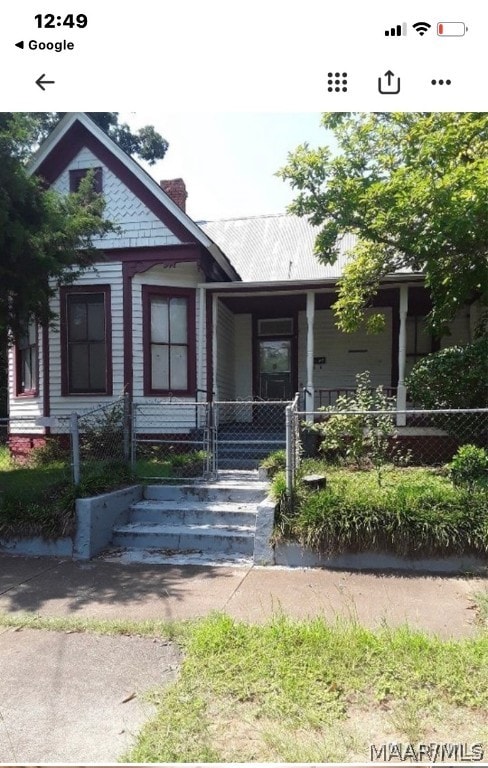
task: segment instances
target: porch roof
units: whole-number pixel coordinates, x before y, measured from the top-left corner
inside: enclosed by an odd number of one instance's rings
[[[324,265],[319,262],[313,248],[320,228],[312,226],[306,218],[288,214],[276,214],[237,219],[198,222],[200,227],[222,250],[245,282],[263,282],[274,281],[338,279],[341,275],[349,253],[356,240],[355,235],[345,235],[339,243],[339,256],[335,265]]]

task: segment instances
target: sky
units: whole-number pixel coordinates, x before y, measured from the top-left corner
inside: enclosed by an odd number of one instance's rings
[[[141,163],[158,182],[162,179],[183,178],[188,191],[187,212],[195,221],[235,218],[284,212],[294,197],[290,185],[273,175],[286,163],[288,153],[307,140],[312,147],[329,144],[332,138],[320,125],[320,113],[168,113],[151,111],[132,113],[120,113],[120,120],[135,128],[148,124],[153,125],[170,144],[164,159],[151,166]]]

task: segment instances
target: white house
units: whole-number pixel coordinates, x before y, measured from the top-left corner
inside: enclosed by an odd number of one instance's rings
[[[31,326],[22,341],[11,351],[9,377],[9,413],[17,445],[26,449],[43,440],[58,417],[108,402],[129,391],[136,402],[175,399],[181,401],[290,400],[296,391],[303,393],[308,411],[333,401],[339,390],[352,388],[357,373],[369,369],[374,386],[380,384],[396,393],[400,408],[405,405],[404,377],[415,360],[433,350],[434,342],[424,329],[424,318],[431,307],[421,274],[397,273],[384,280],[374,304],[387,318],[384,332],[371,336],[362,331],[346,336],[335,327],[332,306],[336,298],[336,285],[352,242],[347,236],[341,244],[341,256],[334,267],[320,265],[312,251],[316,232],[305,219],[284,215],[196,223],[185,212],[186,188],[181,180],[157,183],[83,113],[70,113],[61,121],[31,160],[30,169],[63,195],[71,192],[88,169],[95,169],[96,184],[106,199],[106,217],[120,227],[119,231],[95,242],[101,257],[73,284],[60,289],[52,305],[59,318],[58,330]],[[469,342],[475,321],[469,307],[454,321],[449,344]],[[15,418],[30,417],[31,423],[22,420],[15,428]]]

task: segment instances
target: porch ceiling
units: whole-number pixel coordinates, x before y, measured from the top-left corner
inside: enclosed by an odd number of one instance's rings
[[[249,313],[263,313],[269,316],[288,316],[292,313],[306,309],[306,294],[273,295],[272,293],[263,293],[256,296],[221,296],[220,299],[224,305],[228,307],[234,314]],[[334,295],[332,295],[330,300],[334,301]]]
[[[245,295],[220,295],[218,299],[235,314],[244,314],[248,313],[286,317],[298,311],[306,311],[307,292],[305,288],[303,292],[280,294],[276,295],[271,288],[269,291],[262,291],[253,296]],[[416,315],[426,315],[432,307],[428,291],[423,287],[411,287],[409,289],[409,314]],[[398,307],[398,287],[382,287],[370,305],[376,307]],[[315,306],[316,310],[330,309],[336,300],[338,294],[330,289],[328,292],[315,291]]]

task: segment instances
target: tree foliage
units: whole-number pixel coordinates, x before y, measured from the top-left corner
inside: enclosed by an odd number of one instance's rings
[[[449,347],[427,356],[416,363],[407,380],[407,386],[413,400],[420,406],[427,409],[446,408],[460,409],[465,408],[488,408],[488,337],[482,336],[473,343],[463,346]]]
[[[91,238],[101,236],[115,227],[103,219],[104,199],[93,191],[92,179],[88,175],[82,183],[78,192],[63,198],[53,191],[43,189],[40,182],[26,173],[23,162],[23,147],[30,130],[29,121],[21,114],[2,113],[0,117],[0,254],[0,338],[4,339],[8,331],[14,337],[18,335],[27,317],[33,317],[44,325],[53,319],[48,302],[60,283],[70,282],[84,268],[93,262],[96,253]]]
[[[167,141],[157,132],[153,126],[145,126],[136,131],[131,130],[128,124],[119,122],[119,112],[97,112],[95,113],[86,113],[116,144],[128,154],[136,156],[152,165],[158,160],[164,158],[169,145]],[[33,146],[43,142],[66,113],[51,112],[53,113],[20,113],[16,116],[18,121],[24,124],[23,142],[18,144],[24,154],[30,154]]]
[[[338,258],[340,237],[347,233],[356,234],[357,240],[341,281],[335,309],[339,327],[346,331],[355,330],[364,319],[364,310],[371,302],[383,277],[395,271],[423,272],[434,305],[429,319],[432,332],[439,335],[446,331],[457,310],[466,302],[478,296],[486,303],[488,296],[488,113],[325,113],[322,120],[323,126],[334,134],[338,147],[336,154],[328,146],[313,150],[305,143],[289,155],[287,165],[277,173],[299,192],[289,211],[309,218],[311,223],[321,228],[316,241],[316,253],[323,263],[334,264]]]

